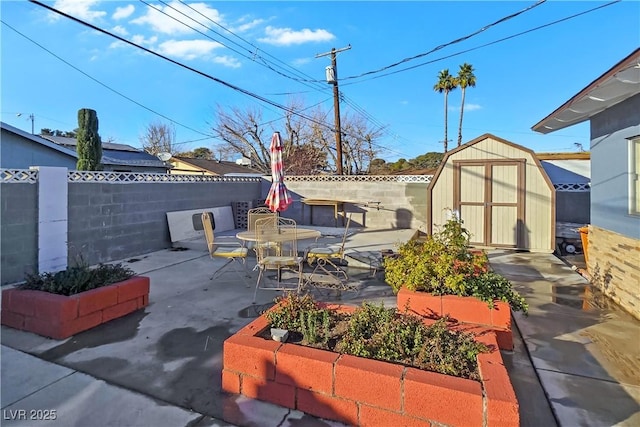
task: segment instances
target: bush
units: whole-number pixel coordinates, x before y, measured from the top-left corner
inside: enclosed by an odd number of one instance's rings
[[[439,373],[473,379],[479,379],[477,368],[477,355],[488,350],[484,344],[476,342],[471,334],[447,330],[446,319],[442,319],[430,326],[426,326],[419,317],[366,302],[350,315],[341,314],[323,307],[309,296],[300,296],[290,294],[275,301],[280,304],[265,314],[272,327],[281,328],[303,336],[300,343],[356,356],[399,363]]]
[[[512,287],[511,283],[502,276],[488,271],[488,263],[486,255],[472,253],[469,249],[469,233],[462,225],[462,221],[458,219],[450,219],[441,230],[426,237],[424,241],[412,240],[398,247],[398,256],[385,259],[384,264],[386,281],[396,294],[403,286],[412,291],[422,291],[440,295],[473,296],[492,305],[496,299],[509,303],[512,309],[527,312],[528,307],[524,300]]]
[[[69,296],[93,289],[119,282],[127,279],[135,275],[132,270],[119,264],[111,265],[101,264],[94,268],[90,268],[87,264],[80,262],[75,266],[67,268],[66,270],[54,273],[46,273],[27,276],[25,284],[18,287],[22,289],[38,290],[51,293]]]

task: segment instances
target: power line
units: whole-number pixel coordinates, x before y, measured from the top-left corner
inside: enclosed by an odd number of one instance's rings
[[[381,72],[400,65],[407,62],[423,57],[449,46],[465,41],[493,27],[516,17],[537,7],[546,2],[546,0],[540,0],[533,4],[515,13],[501,18],[494,22],[484,26],[474,32],[438,46],[426,52],[415,55],[401,60],[376,70],[369,71],[361,74],[347,77],[342,80],[354,79]]]
[[[56,9],[48,5],[36,0],[29,0],[30,2],[40,6],[74,21],[106,35],[108,35],[122,42],[142,50],[154,56],[158,57],[182,68],[186,69],[226,87],[277,108],[303,118],[326,128],[332,129],[331,126],[299,113],[289,108],[250,91],[194,68],[173,59],[126,39],[106,30]]]
[[[428,61],[398,70],[354,82],[348,82],[342,85],[350,85],[384,77],[413,69],[437,62],[467,53],[473,51],[508,40],[560,23],[612,5],[620,2],[623,0],[615,0],[603,5],[556,20],[527,30],[499,39],[474,47]]]
[[[150,108],[120,92],[83,71],[37,42],[19,31],[3,20],[0,20],[0,22],[21,36],[28,40],[54,57],[82,74],[103,87],[112,92],[135,104],[144,109],[184,128],[207,137],[210,138],[215,136],[200,131],[170,118],[163,114]]]

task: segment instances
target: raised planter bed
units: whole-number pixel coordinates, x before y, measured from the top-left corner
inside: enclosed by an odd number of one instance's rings
[[[397,309],[402,310],[407,306],[409,311],[424,317],[435,319],[448,315],[451,321],[457,323],[480,325],[491,329],[495,332],[499,348],[505,350],[513,350],[513,342],[511,318],[511,310],[508,303],[501,301],[494,302],[495,307],[491,309],[487,303],[473,297],[463,297],[452,295],[435,295],[425,292],[407,290],[406,288],[401,288],[397,295]]]
[[[359,426],[401,425],[430,426],[436,423],[452,426],[468,426],[519,425],[518,403],[497,345],[493,331],[476,327],[477,339],[491,347],[491,352],[479,355],[478,362],[481,382],[469,380],[376,360],[372,360],[298,345],[267,340],[259,336],[269,326],[266,317],[262,315],[225,341],[223,351],[222,391],[229,393],[238,394],[300,411],[319,417]],[[242,424],[237,411],[224,412],[226,422]],[[353,308],[339,307],[347,312]]]
[[[8,289],[2,291],[2,301],[1,324],[56,339],[64,339],[109,321],[126,315],[147,306],[150,286],[149,277],[135,276],[127,280],[70,296],[59,295],[35,290]]]

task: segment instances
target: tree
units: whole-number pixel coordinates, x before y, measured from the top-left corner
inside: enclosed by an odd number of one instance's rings
[[[283,148],[283,159],[286,169],[289,162],[299,162],[293,156],[309,155],[308,164],[304,168],[298,163],[297,170],[309,170],[317,174],[321,170],[335,170],[336,161],[335,136],[331,126],[323,123],[329,123],[328,118],[329,113],[319,108],[311,112],[305,111],[305,117],[301,117],[294,112],[306,110],[300,100],[293,100],[288,103],[288,110],[280,123]],[[271,137],[278,124],[273,124],[269,130],[264,127],[261,110],[253,108],[245,110],[238,108],[224,109],[219,106],[217,114],[217,124],[214,131],[221,140],[236,153],[251,160],[252,167],[266,174],[270,173],[270,157],[269,148]],[[347,173],[362,173],[368,170],[368,166],[378,150],[374,141],[382,135],[383,129],[379,127],[371,127],[363,116],[345,114],[342,119],[343,141],[343,148]],[[318,151],[323,152],[322,158],[318,158]]]
[[[436,152],[429,152],[424,154],[420,155],[415,158],[410,160],[410,163],[415,167],[421,169],[435,169],[441,164],[444,154]]]
[[[139,138],[144,151],[153,155],[156,156],[160,153],[165,152],[169,153],[173,155],[176,151],[173,146],[175,141],[176,134],[175,127],[171,124],[166,124],[159,122],[153,122],[148,125],[144,135]]]
[[[77,135],[78,129],[76,129],[72,131],[63,131],[56,129],[57,130],[52,130],[48,128],[42,128],[40,132],[40,135],[47,136],[68,137],[66,138],[77,138]]]
[[[78,122],[77,151],[78,159],[76,169],[82,171],[93,171],[102,170],[101,160],[102,156],[102,143],[98,131],[98,120],[96,111],[89,109],[80,109],[78,112]]]
[[[326,169],[327,159],[327,153],[323,150],[310,144],[305,144],[303,145],[294,145],[291,150],[285,164],[285,173],[289,175],[314,175],[321,171]]]
[[[209,160],[213,159],[213,152],[208,148],[204,147],[200,147],[193,150],[193,158],[202,159],[207,159]]]
[[[452,91],[457,87],[457,83],[455,78],[450,74],[448,69],[444,69],[439,72],[438,76],[438,80],[433,88],[436,92],[440,93],[444,93],[444,153],[448,152],[448,94]]]
[[[462,127],[464,110],[466,87],[475,87],[476,83],[476,77],[474,74],[474,70],[472,65],[465,62],[459,66],[459,69],[456,81],[461,90],[461,101],[460,114],[457,146],[459,147],[462,142]]]

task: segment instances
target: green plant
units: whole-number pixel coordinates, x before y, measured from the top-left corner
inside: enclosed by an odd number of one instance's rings
[[[51,293],[69,296],[89,290],[126,280],[135,274],[132,270],[119,264],[107,265],[109,264],[100,264],[95,268],[91,268],[81,260],[76,265],[59,272],[28,275],[24,284],[19,287],[22,289],[38,290]]]
[[[98,133],[98,120],[96,110],[82,108],[78,112],[78,121],[77,146],[76,150],[78,155],[78,159],[76,169],[82,171],[95,171],[102,170],[101,157],[102,159],[102,144],[101,139]]]
[[[419,317],[406,313],[401,313],[394,309],[388,309],[383,306],[365,302],[350,315],[340,314],[321,305],[308,296],[290,295],[277,299],[278,305],[265,314],[271,327],[278,327],[302,335],[301,344],[315,346],[351,355],[399,363],[441,373],[468,378],[478,379],[477,366],[477,355],[488,350],[486,346],[475,341],[472,335],[448,330],[446,325],[447,319],[443,319],[430,326],[425,325]],[[334,342],[333,346],[328,343]]]
[[[384,262],[386,281],[396,293],[403,287],[413,291],[422,291],[440,295],[474,296],[493,305],[494,300],[506,301],[514,310],[527,312],[527,306],[523,299],[506,279],[494,273],[487,273],[488,263],[485,254],[473,254],[469,249],[469,232],[463,227],[461,219],[453,218],[446,222],[439,231],[428,236],[423,240],[411,240],[398,247],[398,256],[386,258]]]

